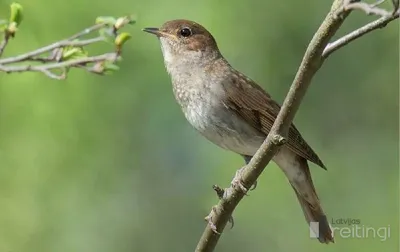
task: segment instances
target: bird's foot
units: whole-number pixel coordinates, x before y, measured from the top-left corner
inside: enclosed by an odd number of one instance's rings
[[[242,177],[243,169],[246,167],[243,167],[236,171],[235,176],[232,181],[231,184],[233,187],[239,188],[245,195],[249,195],[247,194],[249,190],[253,190],[256,189],[257,185],[257,181],[248,189],[243,185],[241,177]]]
[[[256,180],[252,186],[251,186],[249,190],[251,191],[256,189],[257,187],[258,182]]]
[[[204,218],[205,220],[208,224],[213,232],[217,234],[221,234],[217,231],[217,228],[212,219],[212,217],[216,212],[216,206],[213,206],[211,211],[209,215],[208,215]]]
[[[224,198],[225,192],[225,190],[217,185],[213,185],[213,188],[217,195],[220,200]],[[211,217],[212,213],[216,213],[216,209],[215,205],[212,209],[212,212],[206,217],[205,218],[208,222],[210,226],[213,230],[214,231],[213,227],[214,228],[216,228],[212,221],[211,222]],[[234,226],[234,221],[233,216],[230,216],[229,220],[228,221],[231,225],[231,230]]]
[[[204,218],[205,220],[208,224],[213,232],[217,234],[221,234],[221,233],[217,231],[217,229],[216,225],[213,221],[213,215],[215,215],[217,210],[216,211],[216,206],[213,206],[211,211],[209,215],[208,215]],[[231,225],[231,230],[234,226],[234,220],[232,216],[230,216],[228,221]]]

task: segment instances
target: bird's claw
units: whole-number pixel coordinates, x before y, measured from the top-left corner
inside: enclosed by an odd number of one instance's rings
[[[213,232],[220,235],[221,233],[217,231],[217,228],[212,219],[213,214],[216,213],[216,206],[213,206],[211,211],[209,215],[208,215],[204,218],[205,220],[208,224]],[[228,221],[231,225],[231,230],[234,226],[234,220],[233,216],[230,216]]]
[[[216,212],[216,208],[217,207],[213,206],[211,211],[209,215],[208,215],[204,218],[205,220],[208,224],[213,232],[217,234],[221,234],[217,231],[217,228],[215,224],[213,223],[212,218],[213,214]]]
[[[239,189],[246,195],[247,195],[248,190],[243,184],[241,181],[241,177],[242,169],[244,168],[240,168],[240,169],[236,171],[235,175],[231,183],[232,186]]]
[[[258,182],[256,180],[252,186],[251,186],[249,190],[251,191],[256,189],[257,187]]]
[[[234,225],[234,220],[233,216],[230,216],[228,221],[231,225],[231,229],[233,229]]]
[[[245,195],[249,195],[247,194],[249,190],[255,190],[257,186],[257,181],[248,189],[244,186],[241,180],[241,177],[244,167],[243,167],[238,170],[237,170],[233,179],[231,183],[231,185],[235,187],[240,189]]]

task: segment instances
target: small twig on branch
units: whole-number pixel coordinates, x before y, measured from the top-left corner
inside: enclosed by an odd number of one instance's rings
[[[7,45],[10,38],[10,34],[8,32],[4,32],[3,39],[0,44],[0,57],[1,57],[3,53],[5,48]]]
[[[327,58],[330,54],[351,42],[356,39],[368,33],[377,29],[385,27],[388,23],[394,20],[399,18],[399,14],[398,12],[394,15],[386,16],[372,22],[340,38],[335,41],[328,44],[324,50],[322,57]]]
[[[365,31],[361,30],[357,36],[351,35],[343,45],[341,40],[328,46],[329,41],[335,34],[353,8],[345,8],[347,0],[334,0],[330,11],[322,23],[309,44],[292,84],[279,113],[266,139],[248,164],[241,173],[241,183],[246,186],[254,184],[270,161],[284,143],[287,138],[289,128],[291,123],[310,84],[313,77],[322,65],[327,56],[334,51],[346,44],[367,33],[372,30]],[[210,252],[214,250],[220,237],[234,210],[245,195],[244,191],[232,186],[225,189],[222,199],[213,207],[211,212],[207,218],[210,223],[205,229],[196,247],[196,252]],[[386,24],[395,18],[390,18],[390,21],[383,22],[378,20],[378,24],[374,24],[373,27]]]
[[[343,10],[345,11],[352,10],[356,10],[356,9],[364,11],[367,15],[376,15],[381,16],[383,17],[392,15],[392,13],[382,8],[376,7],[381,4],[386,0],[382,0],[375,2],[377,3],[370,4],[362,2],[354,2],[351,0],[346,0],[343,5]]]

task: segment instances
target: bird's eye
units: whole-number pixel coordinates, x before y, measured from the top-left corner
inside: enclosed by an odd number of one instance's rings
[[[192,31],[188,28],[182,28],[179,32],[181,36],[186,37],[190,37],[188,36],[192,35]]]

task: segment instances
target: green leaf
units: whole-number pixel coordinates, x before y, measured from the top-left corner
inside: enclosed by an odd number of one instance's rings
[[[136,23],[136,17],[133,15],[129,15],[131,16],[120,17],[117,19],[115,25],[114,23],[114,28],[118,30],[120,29],[127,24],[133,25],[132,24]]]
[[[129,33],[125,32],[124,32],[120,34],[116,37],[114,42],[117,47],[120,48],[125,44],[127,40],[128,40],[132,37]]]
[[[15,23],[15,27],[18,27],[21,23],[23,19],[23,8],[21,4],[15,2],[10,5],[10,24]]]
[[[101,17],[97,17],[95,22],[96,24],[100,24],[102,23],[107,24],[113,26],[117,21],[117,19],[113,17],[109,16],[99,16]]]
[[[68,60],[80,58],[87,57],[88,55],[88,54],[83,48],[77,47],[67,47],[63,49],[62,58],[62,60]]]
[[[111,62],[107,61],[106,60],[103,64],[104,69],[104,73],[107,74],[111,74],[119,70],[120,68],[115,64]]]

